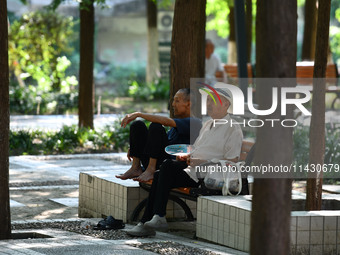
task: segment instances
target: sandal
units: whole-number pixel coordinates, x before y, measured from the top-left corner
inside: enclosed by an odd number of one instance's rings
[[[118,220],[112,217],[113,216],[109,216],[105,218],[105,219],[98,222],[97,226],[96,226],[92,229],[97,230],[108,230],[115,229],[113,230],[122,229],[126,226],[125,225],[122,220]]]

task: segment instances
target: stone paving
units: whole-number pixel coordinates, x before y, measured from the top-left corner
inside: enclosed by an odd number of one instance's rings
[[[125,153],[111,153],[109,154],[91,154],[69,155],[43,156],[20,156],[10,157],[10,188],[12,220],[12,225],[35,222],[53,222],[83,220],[78,218],[63,218],[63,214],[68,210],[73,210],[75,217],[77,217],[78,189],[78,184],[67,184],[74,182],[79,182],[79,172],[94,172],[96,171],[112,173],[112,171],[119,173],[124,171],[129,168]],[[131,244],[150,242],[160,242],[171,241],[188,246],[210,251],[220,254],[245,254],[245,253],[225,247],[188,238],[179,235],[158,232],[154,238],[150,238],[123,240],[106,240],[55,229],[37,229],[32,230],[13,230],[13,233],[33,232],[53,237],[51,238],[15,239],[0,241],[0,254],[104,254],[156,254],[131,246]],[[25,209],[31,210],[37,206],[42,206],[46,213],[33,218],[19,218],[14,215],[17,211]],[[30,203],[21,202],[20,198],[30,196],[34,196],[35,192],[41,192],[38,194],[44,194],[49,202],[47,206]],[[71,191],[77,195],[73,197],[67,197],[55,196],[60,191],[67,192]],[[58,213],[51,212],[54,205],[65,208]],[[60,185],[46,185],[53,182],[60,183]],[[127,225],[126,228],[131,228],[133,225]],[[181,223],[175,227],[186,225]],[[99,219],[93,219],[97,222]],[[62,184],[64,181],[66,185]]]
[[[0,254],[30,254],[34,255],[47,254],[55,255],[54,254],[70,255],[79,254],[155,254],[155,253],[143,250],[132,246],[133,245],[144,243],[159,242],[166,242],[170,241],[190,247],[225,255],[233,254],[242,255],[247,253],[241,252],[225,247],[173,235],[165,233],[158,232],[154,238],[148,238],[124,240],[106,240],[55,229],[41,229],[39,230],[34,230],[34,232],[43,235],[48,236],[48,238],[20,239],[4,240],[0,241]],[[32,230],[16,230],[12,233],[23,233],[32,232]],[[38,222],[36,221],[18,221],[11,224]],[[80,219],[70,219],[63,222],[74,221]],[[60,220],[52,220],[52,222],[60,222]],[[131,228],[131,225],[127,225],[127,228]]]

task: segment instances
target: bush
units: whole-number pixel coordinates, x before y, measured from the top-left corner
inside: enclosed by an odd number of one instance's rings
[[[79,128],[75,125],[71,126],[63,126],[61,130],[57,131],[40,131],[30,130],[10,131],[10,155],[22,155],[53,154],[68,154],[84,152],[102,152],[127,151],[129,140],[129,125],[125,128],[120,127],[120,121],[115,121],[112,126],[107,126],[100,130],[89,129],[85,128]]]
[[[294,155],[293,164],[297,167],[301,166],[305,167],[309,162],[309,127],[299,126],[295,128],[294,135]],[[325,142],[325,149],[324,164],[338,164],[340,161],[340,129],[331,126],[328,124],[326,125]],[[334,171],[332,174],[328,173],[324,173],[324,177],[325,179],[329,178],[334,177]],[[325,180],[325,182],[332,182],[335,180]]]
[[[64,17],[52,11],[43,10],[24,14],[20,19],[13,22],[10,27],[9,34],[9,64],[10,70],[17,78],[19,82],[31,76],[30,82],[35,82],[39,89],[47,92],[51,90],[56,91],[62,91],[66,87],[78,85],[75,76],[66,77],[65,71],[72,63],[66,58],[65,53],[72,51],[68,44],[73,38],[73,27],[74,23],[72,17]]]
[[[115,94],[118,96],[128,96],[129,87],[132,81],[142,82],[145,81],[145,70],[146,68],[145,63],[135,62],[130,63],[125,65],[118,65],[115,63],[113,63],[104,67],[101,65],[95,64],[95,76],[97,82],[102,83],[113,85],[115,88]]]
[[[71,92],[67,93],[57,92],[53,92],[45,93],[41,91],[38,91],[36,87],[31,85],[23,87],[11,84],[10,87],[10,109],[11,113],[20,114],[63,114],[70,110],[77,108],[78,104],[78,92]]]
[[[153,83],[148,83],[142,82],[132,81],[129,88],[129,96],[133,97],[136,100],[143,100],[145,101],[159,99],[165,99],[169,98],[169,90],[170,86],[168,81],[164,80],[160,80]]]
[[[9,65],[11,73],[10,100],[10,105],[11,113],[31,114],[62,113],[77,106],[77,94],[73,92],[78,82],[74,75],[67,76],[66,71],[72,64],[64,54],[72,51],[69,45],[73,38],[73,29],[74,23],[72,17],[65,17],[51,11],[43,10],[25,14],[18,20],[14,20],[10,27],[9,34]]]

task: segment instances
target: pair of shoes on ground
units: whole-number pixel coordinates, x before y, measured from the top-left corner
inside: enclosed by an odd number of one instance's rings
[[[129,230],[124,231],[130,235],[139,237],[146,236],[153,236],[156,234],[155,230],[165,231],[168,229],[168,225],[165,217],[161,217],[157,215],[154,215],[152,219],[150,221],[146,222],[143,224],[142,222],[138,223],[135,227]]]
[[[109,216],[105,218],[105,219],[98,222],[97,226],[96,226],[92,229],[97,230],[108,230],[115,229],[113,230],[122,229],[126,226],[125,225],[122,220],[120,220],[116,219],[111,216]]]

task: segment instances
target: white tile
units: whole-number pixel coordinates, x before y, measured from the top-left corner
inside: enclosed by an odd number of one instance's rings
[[[230,231],[230,224],[228,219],[224,219],[223,225],[223,229],[224,233],[229,233]]]
[[[204,212],[208,213],[208,203],[207,199],[201,199],[202,203],[202,212]]]
[[[312,216],[311,219],[311,230],[314,231],[323,231],[324,227],[324,217],[316,216]]]
[[[208,213],[212,215],[213,214],[214,202],[212,201],[208,201]]]
[[[296,245],[296,239],[297,235],[296,237],[296,231],[290,231],[290,241],[292,245]]]
[[[224,211],[225,205],[223,204],[219,204],[218,207],[219,207],[218,210],[218,216],[220,217],[224,217],[224,215],[225,209]]]
[[[213,239],[213,228],[211,227],[207,227],[207,234],[206,239],[212,241]]]
[[[213,210],[212,214],[216,216],[220,215],[219,214],[219,210],[218,212],[219,208],[219,203],[218,202],[214,202],[213,205]]]
[[[217,243],[222,244],[223,244],[224,240],[224,232],[222,231],[218,231]]]
[[[245,224],[250,225],[251,223],[251,211],[245,211]]]
[[[223,234],[224,236],[223,245],[228,246],[230,246],[230,242],[229,244],[230,240],[230,234],[225,232]]]
[[[218,225],[219,221],[218,220],[218,216],[212,216],[213,218],[213,228],[214,230],[218,230]]]
[[[237,243],[236,248],[240,250],[244,250],[244,248],[245,238],[241,237],[242,236],[237,236]]]
[[[324,245],[335,245],[336,243],[336,231],[324,231]]]
[[[234,221],[236,221],[236,208],[235,207],[231,207],[230,210],[230,219]]]
[[[250,225],[245,225],[245,236],[244,234],[245,238],[250,239],[250,229],[251,229]]]
[[[201,220],[203,226],[207,226],[207,222],[208,214],[207,213],[203,213],[202,211]]]
[[[212,228],[213,226],[213,216],[209,214],[207,216],[207,226]]]
[[[197,199],[197,211],[200,212],[202,211],[202,199]]]
[[[241,209],[239,209],[238,212],[239,217],[238,218],[238,222],[243,223],[245,223],[245,210]]]
[[[239,223],[238,224],[238,235],[241,237],[245,237],[245,224]]]
[[[245,239],[244,242],[244,250],[245,252],[249,252],[250,250],[250,239]]]
[[[235,246],[235,240],[236,236],[232,234],[229,235],[229,241],[230,239],[229,244],[229,246],[233,248],[237,248]]]
[[[325,217],[324,218],[324,230],[327,231],[332,230],[336,230],[337,222],[337,217],[333,216],[327,216]]]
[[[323,231],[311,231],[310,234],[310,244],[317,245],[322,245],[323,243]]]
[[[297,245],[305,245],[309,244],[309,242],[310,232],[308,231],[298,231],[297,234]]]
[[[290,222],[291,225],[291,229],[290,227],[291,231],[296,231],[297,229],[297,217],[296,216],[292,216],[291,219],[291,224]]]
[[[197,223],[196,226],[196,235],[197,237],[201,237],[202,229],[202,225],[201,225]]]
[[[230,219],[230,206],[226,205],[224,207],[224,218],[229,219]]]
[[[212,241],[216,243],[217,243],[218,237],[218,230],[216,229],[212,229]]]
[[[207,227],[203,225],[202,228],[201,236],[197,236],[202,238],[205,239],[207,238]]]
[[[232,234],[236,234],[236,222],[235,221],[231,221],[229,222],[230,226],[230,233]]]
[[[197,224],[202,224],[202,214],[199,210],[197,213]]]
[[[301,216],[297,217],[297,230],[300,231],[309,231],[310,229],[310,217],[308,216]]]

